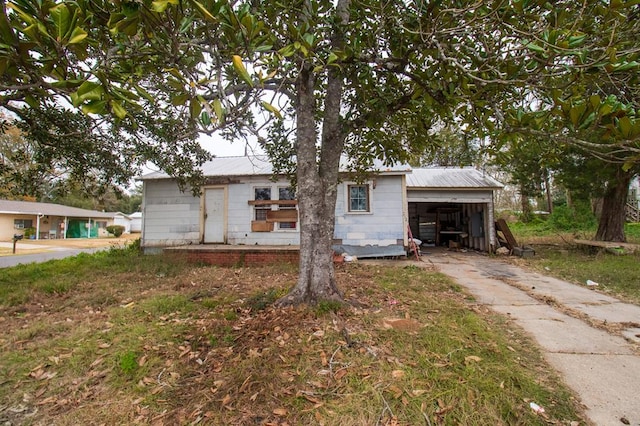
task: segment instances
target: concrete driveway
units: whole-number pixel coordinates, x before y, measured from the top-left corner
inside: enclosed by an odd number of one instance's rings
[[[577,285],[528,271],[503,261],[474,253],[439,252],[421,257],[422,261],[415,264],[433,264],[438,270],[454,279],[474,296],[478,304],[486,305],[496,312],[507,316],[531,335],[541,348],[548,363],[563,376],[567,385],[572,388],[587,408],[586,413],[595,426],[624,425],[640,426],[640,306],[625,303],[596,291],[590,287]]]

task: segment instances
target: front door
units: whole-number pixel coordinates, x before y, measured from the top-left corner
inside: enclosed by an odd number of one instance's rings
[[[211,188],[209,189],[205,189],[204,212],[204,243],[225,243],[225,192],[224,188]]]

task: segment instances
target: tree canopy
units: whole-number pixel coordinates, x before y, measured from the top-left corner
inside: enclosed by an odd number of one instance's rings
[[[220,132],[230,138],[254,136],[284,170],[296,170],[301,227],[301,268],[299,282],[288,301],[339,298],[331,262],[331,244],[340,155],[348,155],[354,168],[370,166],[375,158],[388,162],[409,159],[432,147],[431,130],[450,122],[479,137],[522,134],[553,135],[558,141],[582,147],[595,155],[605,146],[609,157],[628,163],[637,160],[639,125],[637,114],[637,1],[584,1],[579,8],[571,1],[431,1],[307,0],[274,2],[213,0],[93,1],[14,0],[2,3],[0,18],[0,105],[21,117],[53,100],[84,112],[93,119],[91,144],[112,143],[112,150],[128,160],[127,167],[151,160],[171,174],[180,176],[208,157],[195,141],[198,134]],[[595,145],[580,138],[574,131],[592,129],[603,136]]]

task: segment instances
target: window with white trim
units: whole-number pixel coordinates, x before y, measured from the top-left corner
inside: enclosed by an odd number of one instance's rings
[[[348,212],[370,212],[370,205],[369,186],[365,184],[361,185],[348,185]]]

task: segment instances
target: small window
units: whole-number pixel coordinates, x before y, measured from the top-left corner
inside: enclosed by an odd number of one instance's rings
[[[267,211],[271,210],[271,205],[256,205],[254,207],[255,221],[267,221]],[[271,200],[271,187],[255,187],[254,190],[254,200]]]
[[[279,196],[279,200],[295,200],[295,191],[290,187],[278,187]],[[286,230],[293,230],[297,229],[297,222],[279,222],[279,229]],[[286,206],[280,205],[278,210],[296,210],[296,206]]]
[[[17,229],[27,229],[32,227],[34,222],[30,219],[14,219],[14,228]]]
[[[348,185],[349,203],[349,212],[370,212],[369,199],[369,189],[368,185]]]

